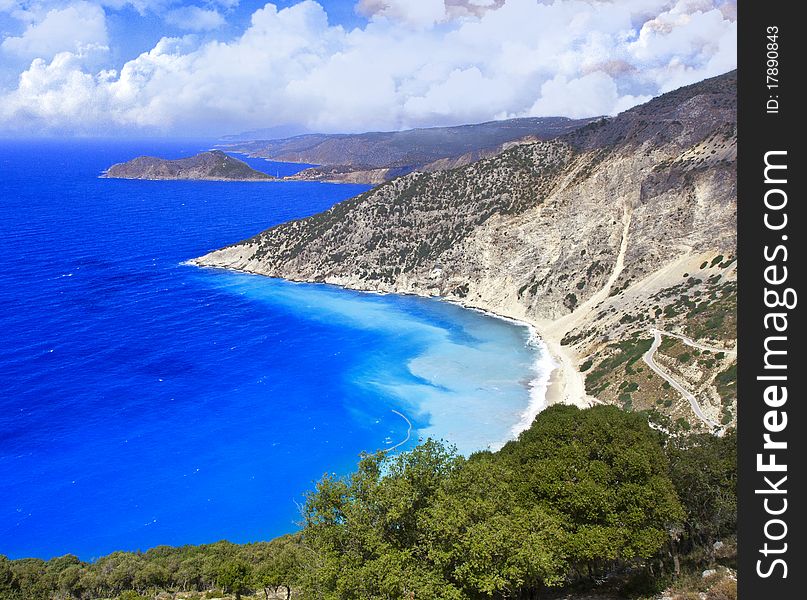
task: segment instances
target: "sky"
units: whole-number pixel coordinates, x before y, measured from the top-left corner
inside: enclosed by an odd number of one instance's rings
[[[271,4],[255,0],[0,0],[0,136],[215,136],[260,128],[289,132],[354,132],[451,125],[525,116],[580,117],[615,114],[665,92],[736,68],[736,0],[279,0]]]

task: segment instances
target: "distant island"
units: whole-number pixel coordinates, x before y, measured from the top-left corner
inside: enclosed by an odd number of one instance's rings
[[[126,162],[113,165],[101,176],[107,178],[158,180],[202,180],[225,181],[268,181],[276,178],[251,168],[244,162],[230,156],[219,150],[201,152],[193,157],[171,160],[147,156],[141,156]]]

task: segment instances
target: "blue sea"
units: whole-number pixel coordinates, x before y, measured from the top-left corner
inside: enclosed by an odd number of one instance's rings
[[[262,541],[297,529],[303,494],[325,473],[346,474],[355,467],[360,452],[405,451],[426,436],[446,439],[464,453],[496,447],[513,436],[526,412],[540,404],[548,369],[547,358],[526,327],[433,299],[364,293],[184,265],[184,261],[288,220],[314,214],[365,190],[367,186],[296,182],[163,182],[102,179],[97,176],[111,164],[144,154],[175,158],[210,148],[210,141],[83,141],[0,141],[0,555],[47,558],[71,552],[86,560],[114,551],[228,540],[235,542]],[[292,174],[302,166],[249,159],[250,164],[273,175]]]

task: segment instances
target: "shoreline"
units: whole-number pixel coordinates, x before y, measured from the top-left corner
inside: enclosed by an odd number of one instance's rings
[[[545,409],[554,404],[561,403],[563,395],[563,389],[560,362],[541,333],[538,326],[530,321],[501,314],[490,309],[469,305],[459,301],[442,297],[411,294],[419,297],[430,298],[459,306],[464,309],[473,311],[526,328],[528,332],[528,339],[527,344],[538,349],[539,355],[533,364],[534,377],[529,382],[529,394],[530,400],[527,406],[521,414],[519,421],[511,427],[511,439],[517,438],[520,433],[529,428],[536,416]]]
[[[551,406],[555,404],[567,404],[583,408],[587,408],[593,405],[594,401],[585,392],[585,386],[582,374],[577,368],[577,357],[569,350],[561,345],[561,341],[564,332],[556,332],[558,320],[552,321],[533,320],[526,316],[515,317],[490,306],[478,306],[459,301],[424,295],[444,301],[456,304],[465,308],[479,311],[494,317],[502,319],[525,326],[540,340],[552,361],[553,367],[546,381],[545,398],[545,407]]]
[[[134,177],[119,177],[109,176],[102,174],[96,177],[99,179],[108,179],[134,181],[149,181],[153,182],[176,181],[201,182],[229,182],[252,183],[281,183],[286,181],[270,176],[267,178],[253,178],[249,179],[233,178],[212,178],[208,177],[192,178],[156,178]]]
[[[558,335],[553,328],[557,321],[543,321],[530,319],[524,315],[515,316],[500,308],[470,304],[461,300],[414,292],[398,292],[358,288],[331,282],[316,282],[277,277],[245,269],[206,264],[197,257],[179,263],[183,265],[256,275],[296,283],[323,284],[367,294],[412,296],[431,299],[456,305],[467,310],[471,310],[527,328],[530,339],[528,343],[539,348],[539,356],[533,365],[535,376],[530,380],[529,389],[530,400],[517,422],[512,425],[510,438],[502,441],[502,445],[528,428],[536,416],[546,408],[556,404],[568,404],[582,409],[592,406],[595,401],[585,393],[585,386],[582,374],[577,368],[577,357],[561,345],[562,333]]]

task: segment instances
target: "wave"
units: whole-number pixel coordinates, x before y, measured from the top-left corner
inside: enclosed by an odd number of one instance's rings
[[[552,356],[546,344],[540,336],[536,328],[530,323],[514,318],[501,315],[494,312],[477,307],[467,306],[460,302],[446,300],[450,303],[475,312],[481,313],[489,317],[501,320],[517,326],[526,328],[528,332],[527,345],[535,349],[537,355],[532,365],[534,376],[528,383],[529,395],[529,402],[517,421],[512,427],[508,436],[494,444],[490,445],[490,450],[497,450],[504,446],[507,442],[517,438],[519,434],[529,428],[537,415],[547,408],[548,404],[547,396],[553,371],[559,366]]]
[[[532,325],[526,325],[530,331],[529,344],[537,349],[538,355],[533,365],[535,376],[529,383],[529,389],[530,401],[521,418],[512,428],[512,437],[517,438],[519,434],[529,428],[537,415],[547,408],[547,395],[552,373],[558,366],[556,362],[552,357],[546,344],[540,337]]]

